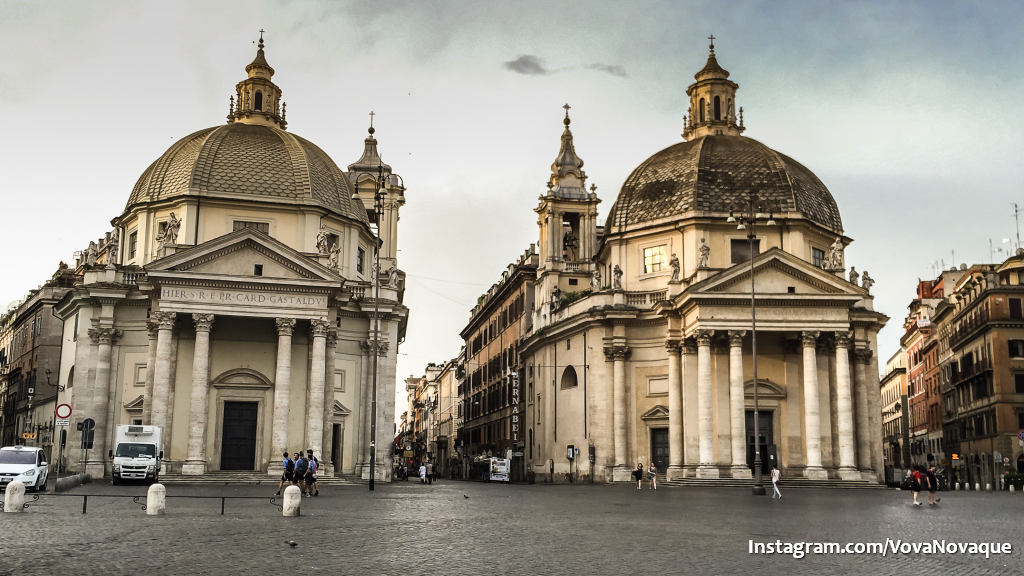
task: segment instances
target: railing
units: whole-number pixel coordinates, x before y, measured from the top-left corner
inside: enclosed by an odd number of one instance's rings
[[[31,500],[27,500],[24,504],[24,508],[28,508],[31,505],[39,501],[41,496],[46,498],[53,497],[82,497],[82,514],[87,514],[89,498],[131,498],[133,504],[139,506],[142,510],[146,510],[146,504],[141,501],[148,497],[137,495],[107,494],[68,494],[55,493],[51,494],[34,494]],[[224,516],[226,500],[230,499],[234,500],[247,499],[268,500],[267,496],[197,496],[175,495],[165,495],[165,498],[217,499],[221,499],[220,514]],[[277,497],[269,497],[269,503],[280,508],[282,506],[277,501]],[[0,510],[2,510],[2,505],[0,505]]]
[[[964,370],[951,372],[951,382],[955,384],[972,377],[992,370],[992,364],[990,359],[983,359],[965,368]]]
[[[565,261],[563,265],[564,272],[579,272],[583,269],[584,262],[574,261]]]
[[[137,286],[139,278],[145,276],[145,273],[140,271],[123,271],[122,274],[122,284],[132,286]]]
[[[626,292],[626,304],[632,306],[652,305],[658,302],[665,300],[667,296],[667,289],[662,289],[664,290],[641,292]]]
[[[976,316],[958,323],[951,333],[949,339],[950,347],[957,347],[959,344],[976,330],[988,323],[989,317],[988,311],[982,310]]]
[[[360,284],[346,284],[346,289],[350,294],[352,300],[360,300],[365,297],[365,293],[367,286]]]

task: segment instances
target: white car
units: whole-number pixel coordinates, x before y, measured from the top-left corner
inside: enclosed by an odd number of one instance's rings
[[[45,490],[48,476],[48,464],[41,449],[36,447],[16,446],[0,448],[0,489],[5,490],[9,483],[15,481],[23,482],[27,490]]]

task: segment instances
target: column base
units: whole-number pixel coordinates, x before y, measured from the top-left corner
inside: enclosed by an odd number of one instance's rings
[[[698,466],[695,464],[683,464],[683,478],[694,478],[697,476],[697,472]]]
[[[804,477],[813,480],[828,480],[828,473],[823,467],[817,466],[807,466],[804,471]]]
[[[752,474],[751,469],[744,465],[733,465],[730,469],[730,474],[732,478],[743,478],[747,479],[752,478]]]
[[[187,461],[182,465],[181,474],[192,476],[202,475],[206,473],[206,461]]]
[[[84,472],[95,479],[99,479],[105,477],[106,466],[106,462],[101,460],[99,461],[86,461],[84,468],[85,468]]]
[[[838,469],[838,475],[841,480],[861,480],[861,472],[852,467],[842,467]]]
[[[618,465],[613,467],[611,473],[613,482],[624,482],[635,481],[632,475],[632,469],[624,465]]]
[[[687,474],[687,470],[681,465],[670,465],[666,472],[666,480],[676,480],[680,479],[685,478]]]
[[[712,465],[699,465],[696,472],[696,477],[699,478],[716,479],[720,478],[720,471],[716,466]]]

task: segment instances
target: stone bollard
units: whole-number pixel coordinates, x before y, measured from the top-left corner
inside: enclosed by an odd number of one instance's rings
[[[986,491],[991,491],[992,489],[992,484],[990,483],[986,483],[985,488]]]
[[[1011,493],[1015,492],[1015,486],[1014,484],[1010,484],[1009,488],[1009,492],[1011,492]]]
[[[20,513],[24,511],[25,495],[26,490],[23,483],[19,481],[13,481],[7,485],[4,501],[4,512],[9,513]]]
[[[164,515],[166,507],[166,490],[164,485],[156,483],[149,487],[147,494],[147,498],[146,511],[147,515]]]
[[[981,486],[980,483],[976,482],[974,486],[974,490],[976,491],[980,491],[981,490]]]
[[[302,498],[302,494],[298,486],[292,485],[285,488],[282,510],[283,508],[283,516],[288,517],[295,517],[300,516],[300,507]]]
[[[954,491],[959,491],[961,488],[960,482],[956,482],[954,487]]]

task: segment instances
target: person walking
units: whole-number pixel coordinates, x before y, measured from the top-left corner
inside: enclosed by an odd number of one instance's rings
[[[929,505],[934,506],[942,499],[937,497],[938,481],[936,474],[936,469],[935,465],[931,465],[927,470],[926,475],[929,485],[928,489],[929,493],[928,492]]]
[[[293,474],[293,484],[298,484],[303,496],[307,496],[305,479],[309,464],[302,452],[295,452],[295,468]]]
[[[653,461],[649,463],[648,476],[650,483],[649,489],[657,490],[657,471]]]
[[[771,473],[771,479],[774,491],[772,497],[773,499],[777,497],[781,500],[782,496],[779,490],[778,485],[781,475],[781,473],[777,467],[773,465]]]
[[[634,477],[637,481],[637,490],[642,490],[642,482],[645,474],[644,469],[642,462],[638,462],[637,467],[633,472]]]
[[[426,482],[426,465],[421,463],[421,464],[418,470],[418,473],[421,480],[421,484],[425,484]]]
[[[318,478],[316,475],[319,469],[319,461],[315,456],[312,449],[307,449],[307,460],[309,464],[307,473],[305,479],[307,490],[312,496],[318,496]]]
[[[920,466],[914,466],[910,475],[910,488],[913,494],[913,506],[920,506],[919,497],[919,493],[922,487],[923,477],[920,471]]]
[[[428,484],[432,484],[433,476],[433,465],[431,461],[426,462],[426,475]]]
[[[282,460],[283,471],[279,486],[275,495],[280,495],[285,483],[292,484],[293,473],[294,469],[294,461],[289,456],[288,452],[283,452],[283,462]]]

